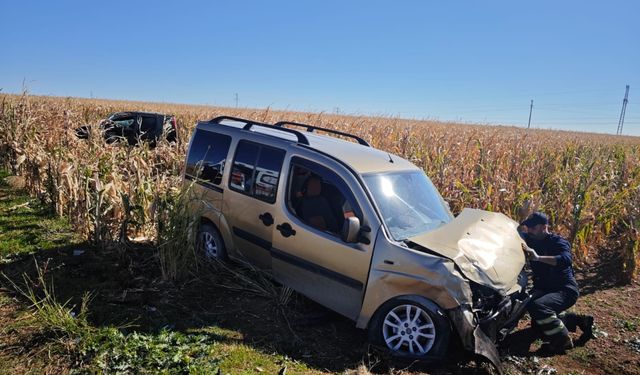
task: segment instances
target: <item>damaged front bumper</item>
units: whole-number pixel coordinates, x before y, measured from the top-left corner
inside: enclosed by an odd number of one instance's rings
[[[502,373],[501,365],[497,345],[501,341],[516,327],[519,320],[525,312],[530,296],[524,292],[520,292],[502,298],[490,308],[474,309],[468,305],[461,305],[456,308],[447,311],[449,317],[459,335],[462,344],[465,349],[486,358]]]

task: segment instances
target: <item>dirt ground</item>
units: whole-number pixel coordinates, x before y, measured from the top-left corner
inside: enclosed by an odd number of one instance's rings
[[[282,308],[270,298],[246,290],[224,287],[230,284],[209,271],[202,271],[202,275],[182,284],[175,285],[162,282],[150,249],[141,248],[130,251],[125,255],[116,251],[102,251],[81,244],[36,255],[39,263],[46,266],[48,275],[55,281],[55,288],[59,299],[77,301],[85,290],[95,291],[90,307],[92,323],[96,325],[115,325],[134,321],[138,332],[154,332],[167,327],[173,330],[187,331],[213,325],[238,333],[233,339],[266,352],[277,352],[300,361],[317,370],[334,373],[356,368],[363,362],[371,373],[386,373],[403,369],[400,373],[423,373],[442,374],[481,370],[455,349],[450,353],[448,362],[441,366],[431,367],[401,363],[385,357],[368,346],[365,332],[355,328],[352,322],[328,311],[301,296],[294,295],[288,305]],[[597,338],[560,356],[545,358],[534,354],[539,344],[531,334],[527,320],[522,320],[519,329],[506,339],[508,345],[502,347],[504,367],[507,373],[551,373],[618,374],[640,374],[640,285],[611,286],[604,283],[602,290],[595,287],[583,288],[583,294],[574,308],[576,312],[592,314],[595,318]],[[42,349],[34,332],[26,328],[3,333],[0,337],[4,354],[9,348],[32,359]],[[25,257],[1,268],[4,273],[13,278],[24,272],[34,273],[34,257]],[[15,319],[15,308],[23,308],[25,301],[15,300],[13,305],[5,303],[0,311],[0,323]],[[86,250],[79,255],[73,250]]]
[[[551,357],[539,357],[534,354],[540,344],[532,335],[528,320],[521,321],[518,330],[511,334],[507,341],[503,359],[506,368],[525,373],[532,369],[553,371],[562,374],[640,374],[640,331],[638,327],[640,313],[638,303],[640,296],[640,287],[637,283],[630,286],[601,290],[583,296],[572,310],[577,312],[594,316],[596,328],[596,338],[589,341],[583,346],[574,348],[563,355]],[[571,334],[575,341],[580,335],[579,329],[577,333]]]

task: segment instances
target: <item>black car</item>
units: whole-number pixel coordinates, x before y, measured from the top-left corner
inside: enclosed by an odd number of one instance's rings
[[[174,116],[159,113],[143,112],[118,112],[111,115],[100,123],[100,129],[105,139],[109,144],[119,140],[127,141],[129,145],[136,145],[140,142],[146,142],[153,146],[161,139],[165,139],[172,143],[177,142],[177,124]],[[76,135],[82,139],[87,139],[90,134],[90,125],[86,125],[76,129]]]

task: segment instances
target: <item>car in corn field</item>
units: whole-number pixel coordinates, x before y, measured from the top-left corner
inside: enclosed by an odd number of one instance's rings
[[[456,217],[424,171],[403,158],[374,148],[357,135],[295,122],[264,123],[232,117],[223,116],[196,123],[186,157],[184,183],[189,185],[197,198],[191,209],[201,217],[197,246],[202,255],[214,258],[248,261],[271,274],[277,282],[290,287],[314,301],[354,321],[358,328],[367,329],[371,342],[399,357],[433,362],[442,361],[452,340],[458,340],[464,349],[483,356],[500,367],[496,346],[515,326],[527,302],[525,264],[516,222],[502,214],[466,208]]]
[[[120,140],[126,142],[130,145],[137,145],[142,142],[155,146],[159,140],[164,139],[171,143],[177,142],[177,124],[175,116],[159,113],[133,111],[135,112],[118,112],[112,114],[100,122],[99,128],[104,138],[109,144]],[[85,139],[89,137],[91,132],[90,125],[86,125],[76,129],[76,134],[78,138]]]

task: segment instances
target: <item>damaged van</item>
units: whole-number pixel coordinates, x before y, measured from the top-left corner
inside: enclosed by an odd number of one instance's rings
[[[368,329],[371,342],[399,357],[435,362],[443,358],[451,341],[458,340],[464,349],[486,357],[499,367],[496,345],[516,324],[526,304],[526,275],[522,272],[525,261],[516,222],[502,214],[467,208],[455,218],[435,187],[422,170],[403,158],[374,148],[358,136],[325,128],[290,122],[271,124],[230,117],[218,117],[197,123],[188,148],[184,178],[193,188],[198,198],[194,212],[201,213],[198,248],[207,257],[242,259],[268,271],[279,282],[354,321],[358,328]]]

